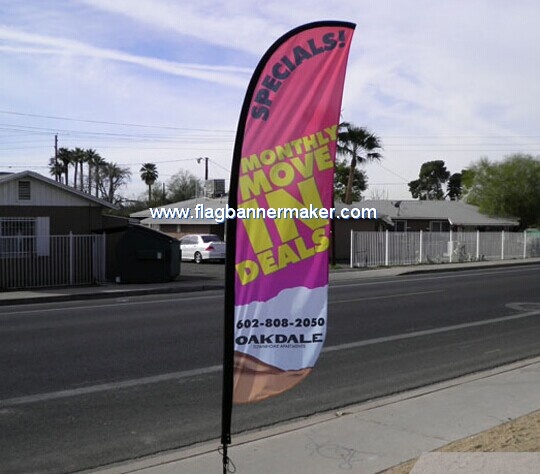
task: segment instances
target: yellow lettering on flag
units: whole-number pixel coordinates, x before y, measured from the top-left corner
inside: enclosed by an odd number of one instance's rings
[[[319,208],[323,207],[319,192],[314,177],[301,182],[297,184],[302,199],[302,203],[285,190],[279,189],[266,195],[267,201],[270,207],[279,208],[295,208],[300,209],[308,207],[310,202],[315,207]],[[282,242],[287,242],[298,237],[299,233],[294,219],[289,219],[278,218],[274,220]],[[318,228],[323,227],[329,223],[328,219],[315,218],[305,219],[300,218],[301,221],[313,230]]]

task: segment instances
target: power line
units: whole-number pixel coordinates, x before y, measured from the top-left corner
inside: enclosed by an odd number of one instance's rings
[[[0,147],[0,151],[10,151],[19,150],[36,149],[50,148],[50,143],[49,145],[43,145],[31,146],[21,147],[1,148]]]
[[[540,149],[534,149],[522,148],[518,145],[516,145],[512,148],[508,148],[504,149],[503,148],[493,149],[482,148],[472,149],[447,149],[443,148],[429,149],[397,149],[387,150],[393,153],[400,152],[439,152],[437,153],[474,152],[480,153],[487,152],[500,152],[515,153],[520,152],[535,153],[540,152]]]
[[[484,138],[488,139],[495,138],[540,138],[540,135],[387,135],[383,137],[386,139],[391,138],[434,138],[438,139],[442,138],[465,139],[469,139],[473,138],[475,139],[480,138],[478,139]]]
[[[194,158],[190,158],[186,159],[178,159],[170,160],[156,161],[152,161],[152,163],[157,164],[165,163],[180,162],[191,161],[196,159]],[[119,163],[119,165],[126,166],[138,166],[138,164],[124,163]]]
[[[68,134],[78,134],[92,137],[93,136],[104,136],[117,138],[119,137],[132,139],[135,138],[142,138],[162,140],[173,139],[178,141],[187,139],[185,137],[156,135],[132,134],[124,133],[104,132],[88,131],[69,129],[58,129],[46,127],[41,127],[22,125],[16,125],[0,123],[0,130],[5,130],[18,132],[35,133],[42,133],[47,132],[52,133],[56,133],[60,132]],[[186,137],[189,138],[206,140],[210,137],[202,135],[203,136]],[[221,137],[212,137],[221,141],[225,140]]]
[[[404,183],[407,183],[408,181],[407,179],[394,172],[386,167],[380,163],[378,163],[382,168],[390,173],[404,181]]]
[[[390,183],[392,182],[386,183],[369,183],[368,181],[368,185],[370,186],[381,185],[397,185],[402,186],[409,183],[398,182],[400,183]]]
[[[70,117],[65,117],[48,115],[32,114],[12,111],[0,110],[0,113],[10,115],[31,117],[38,118],[43,118],[75,122],[99,124],[125,126],[155,129],[188,131],[200,131],[226,133],[234,133],[234,130],[212,129],[204,129],[180,127],[151,125],[122,122],[114,122],[85,119],[78,119]]]
[[[230,174],[231,170],[226,168],[215,161],[213,160],[209,160],[213,163],[212,164],[220,168]]]
[[[2,168],[22,168],[26,169],[30,167],[35,168],[48,168],[48,166],[46,165],[39,165],[31,164],[29,165],[1,165]]]

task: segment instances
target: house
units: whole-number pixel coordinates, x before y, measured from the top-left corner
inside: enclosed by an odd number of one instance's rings
[[[129,268],[130,278],[138,275],[138,281],[152,282],[165,281],[175,278],[179,271],[179,249],[176,241],[165,235],[147,228],[141,228],[128,219],[109,215],[104,212],[117,208],[113,204],[48,178],[32,171],[25,171],[18,173],[0,173],[0,289],[8,289],[87,284],[117,279],[122,274],[122,281],[128,281],[124,267]]]
[[[104,227],[104,210],[117,208],[113,204],[48,178],[32,171],[27,170],[23,172],[0,175],[0,236],[34,235],[36,236],[78,234],[89,234]]]
[[[478,207],[460,201],[432,200],[367,200],[361,202],[362,207],[376,208],[379,213],[387,215],[394,224],[390,229],[397,232],[418,231],[444,232],[449,230],[458,231],[498,231],[503,230],[507,231],[514,230],[519,226],[519,220],[511,218],[491,217],[479,212]]]
[[[116,208],[111,203],[65,185],[34,172],[29,170],[16,173],[4,173],[0,175],[0,260],[1,264],[0,281],[0,288],[6,289],[85,284],[106,280],[106,238],[102,233],[105,228],[113,224],[111,217],[104,215],[104,211]]]

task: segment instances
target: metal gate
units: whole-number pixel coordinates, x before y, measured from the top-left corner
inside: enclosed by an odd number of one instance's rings
[[[106,242],[106,235],[76,235],[70,234],[58,236],[20,236],[0,237],[0,289],[20,289],[44,287],[85,285],[105,282]]]

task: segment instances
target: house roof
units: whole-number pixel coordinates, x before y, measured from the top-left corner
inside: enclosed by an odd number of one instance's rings
[[[114,209],[118,208],[114,204],[99,198],[93,196],[89,194],[53,180],[30,170],[26,170],[21,172],[5,174],[0,175],[0,185],[12,181],[27,178],[37,180],[60,189],[63,191],[76,195],[82,198],[108,208]]]
[[[361,209],[364,208],[375,208],[376,210],[377,219],[384,221],[388,224],[393,225],[392,221],[389,215],[385,212],[376,207],[371,205],[366,201],[358,201],[350,204],[350,205],[339,202],[335,202],[334,206],[336,210],[336,215],[340,215],[342,208],[349,208],[347,209],[357,208]]]
[[[160,207],[165,209],[169,208],[172,209],[176,208],[181,209],[187,208],[191,209],[191,215],[193,218],[187,219],[177,218],[157,219],[153,219],[149,208],[145,210],[130,214],[130,217],[141,219],[141,224],[147,225],[159,223],[162,224],[188,224],[192,225],[211,224],[216,224],[216,221],[212,218],[196,218],[195,209],[198,204],[203,204],[205,209],[210,209],[214,210],[218,208],[225,208],[228,202],[228,196],[223,196],[225,197],[217,198],[201,197],[169,204]]]
[[[507,218],[491,216],[487,216],[479,212],[478,207],[460,201],[412,200],[390,201],[392,200],[365,200],[355,205],[365,207],[375,207],[379,213],[387,214],[393,221],[402,219],[411,220],[442,220],[447,219],[451,225],[462,226],[515,226],[519,225],[519,221],[514,218]]]
[[[201,197],[177,202],[158,207],[166,209],[185,208],[195,209],[198,204],[203,204],[205,208],[209,208],[213,209],[222,208],[226,206],[228,202],[228,196],[217,198]],[[148,218],[152,221],[150,209],[147,209],[130,214],[130,217],[134,218],[143,219]],[[201,223],[209,223],[210,221],[214,222],[214,219],[202,219],[200,223],[199,220],[190,219],[190,223],[194,224]],[[183,222],[183,219],[176,219],[177,222]]]

